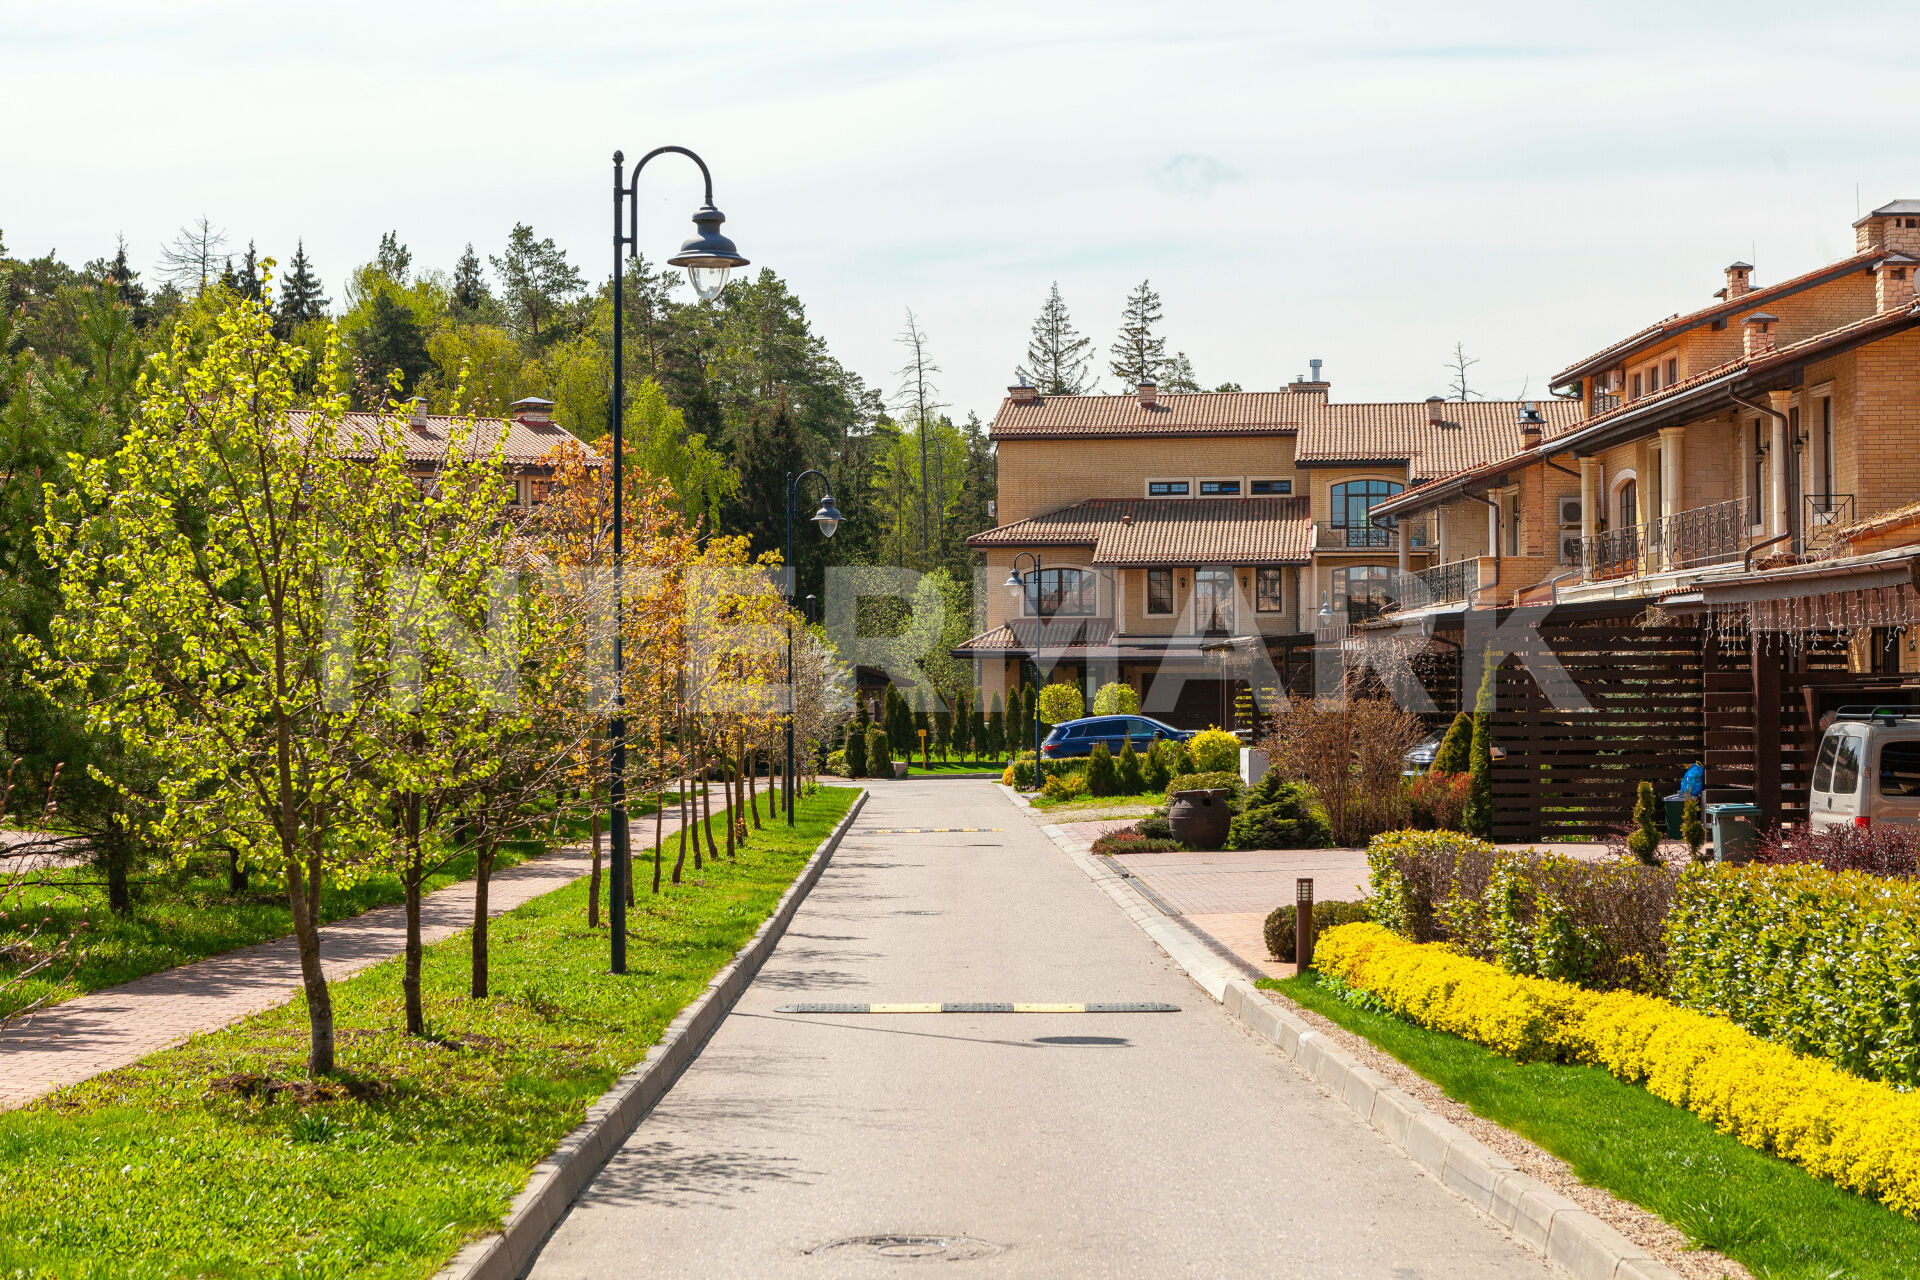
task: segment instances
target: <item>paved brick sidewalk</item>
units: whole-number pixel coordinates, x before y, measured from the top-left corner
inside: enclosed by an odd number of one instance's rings
[[[147,1055],[290,999],[300,986],[299,959],[291,936],[145,976],[120,986],[97,991],[11,1023],[0,1023],[0,1110],[20,1106],[51,1091],[130,1064]],[[402,952],[405,940],[405,908],[394,905],[322,927],[322,961],[328,978],[335,981]],[[489,886],[489,916],[497,915],[588,874],[591,864],[590,846],[581,844],[496,872]],[[470,879],[441,889],[422,901],[422,939],[429,944],[471,927],[474,889]],[[651,817],[632,822],[637,876],[641,848],[652,849]],[[678,832],[677,814],[663,824],[668,836]]]

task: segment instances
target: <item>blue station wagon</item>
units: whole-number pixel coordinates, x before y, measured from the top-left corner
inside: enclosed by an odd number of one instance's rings
[[[1195,736],[1194,731],[1177,729],[1149,717],[1133,714],[1084,718],[1056,725],[1041,744],[1042,757],[1048,759],[1062,759],[1088,756],[1096,743],[1103,743],[1117,756],[1130,740],[1135,751],[1143,754],[1159,739],[1184,742]]]

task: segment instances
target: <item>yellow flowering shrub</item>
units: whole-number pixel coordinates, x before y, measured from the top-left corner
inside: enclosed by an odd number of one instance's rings
[[[1494,965],[1462,956],[1441,945],[1413,943],[1375,924],[1350,924],[1327,931],[1316,941],[1315,964],[1413,1023],[1458,1035],[1518,1060],[1544,1058],[1589,1063],[1701,1117],[1746,1145],[1776,1155],[1855,1193],[1874,1198],[1907,1216],[1920,1218],[1920,1096],[1852,1075],[1754,1036],[1726,1018],[1687,1010],[1657,998],[1625,991],[1595,993],[1561,982],[1509,975]]]

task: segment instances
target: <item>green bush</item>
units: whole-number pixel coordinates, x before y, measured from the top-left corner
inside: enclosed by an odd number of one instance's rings
[[[1483,839],[1492,839],[1493,829],[1491,732],[1495,679],[1500,659],[1498,654],[1490,652],[1486,655],[1482,681],[1476,700],[1476,708],[1472,721],[1469,767],[1471,782],[1463,823],[1468,833]]]
[[[1086,783],[1089,794],[1100,797],[1118,794],[1118,777],[1112,755],[1104,742],[1094,744],[1090,752],[1086,769]]]
[[[1135,831],[1122,830],[1108,833],[1096,839],[1091,846],[1091,853],[1106,856],[1120,854],[1149,852],[1171,852],[1182,851],[1185,847],[1170,837],[1147,837]]]
[[[1049,773],[1041,789],[1042,794],[1049,798],[1065,800],[1079,798],[1087,793],[1088,787],[1086,774],[1082,772]]]
[[[1190,790],[1227,789],[1230,793],[1228,800],[1231,805],[1237,806],[1242,790],[1242,782],[1237,772],[1189,772],[1170,778],[1167,788],[1170,797],[1173,792]]]
[[[1146,788],[1153,791],[1164,791],[1169,780],[1177,771],[1172,767],[1177,758],[1177,749],[1173,743],[1163,739],[1153,743],[1146,754],[1143,771]]]
[[[1111,682],[1101,686],[1096,692],[1090,714],[1098,716],[1109,715],[1137,714],[1139,710],[1138,694],[1130,685],[1119,682]]]
[[[850,726],[842,754],[846,765],[846,776],[851,779],[862,779],[868,776],[867,747],[867,725],[863,718]]]
[[[1695,862],[1702,861],[1706,832],[1702,819],[1701,799],[1689,797],[1684,803],[1681,826],[1681,835],[1688,848],[1690,859]]]
[[[1078,687],[1070,683],[1050,683],[1040,690],[1039,697],[1041,719],[1050,726],[1081,718],[1083,714],[1084,700]]]
[[[1756,1035],[1797,1052],[1822,1057],[1850,1072],[1904,1086],[1920,1085],[1920,883],[1859,872],[1834,872],[1808,865],[1766,866],[1693,866],[1681,875],[1666,930],[1671,1000],[1692,1009],[1724,1015]]]
[[[837,749],[828,753],[825,764],[825,772],[836,776],[845,777],[852,776],[848,773],[847,756],[845,749]]]
[[[1186,745],[1191,754],[1194,772],[1238,772],[1241,744],[1234,734],[1220,728],[1210,728],[1192,737]]]
[[[1332,842],[1330,825],[1316,803],[1310,788],[1299,782],[1286,779],[1276,770],[1270,770],[1247,796],[1241,812],[1233,818],[1225,848],[1232,850],[1267,849],[1324,848]]]
[[[1008,767],[1013,773],[1012,785],[1019,790],[1036,790],[1038,785],[1035,780],[1034,753],[1029,750],[1020,753]],[[1075,773],[1081,768],[1081,762],[1076,759],[1046,761],[1040,771],[1041,779]]]
[[[1464,774],[1469,771],[1471,760],[1472,715],[1462,711],[1455,716],[1441,742],[1429,770],[1430,774]]]
[[[1600,862],[1522,851],[1503,851],[1484,841],[1458,833],[1401,831],[1379,835],[1369,844],[1370,890],[1375,922],[1415,942],[1448,942],[1465,955],[1497,964],[1513,974],[1556,979],[1602,990],[1623,989],[1656,994],[1665,991],[1668,959],[1664,929],[1676,878],[1663,867],[1648,867],[1624,860]]]
[[[891,745],[886,731],[878,723],[868,726],[865,740],[867,769],[869,776],[886,779],[893,777]]]
[[[1650,866],[1659,865],[1658,850],[1662,835],[1659,824],[1661,814],[1660,805],[1651,781],[1640,781],[1633,816],[1636,829],[1629,836],[1627,842],[1629,850],[1642,864]]]
[[[1130,739],[1124,744],[1116,763],[1118,786],[1118,793],[1125,795],[1138,795],[1147,789],[1141,760]]]
[[[1142,818],[1131,827],[1132,832],[1148,839],[1172,840],[1170,820],[1163,810]]]
[[[1297,960],[1297,905],[1291,902],[1274,909],[1266,918],[1264,925],[1264,937],[1269,954],[1277,960],[1290,963]],[[1348,901],[1330,900],[1313,905],[1312,932],[1316,944],[1325,930],[1344,924],[1372,921],[1371,913],[1368,901]]]

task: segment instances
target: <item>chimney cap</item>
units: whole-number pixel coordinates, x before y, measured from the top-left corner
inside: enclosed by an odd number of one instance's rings
[[[1017,385],[1008,386],[1008,394],[1012,402],[1022,404],[1037,403],[1040,398],[1037,389],[1030,385],[1023,376]]]
[[[1750,271],[1754,269],[1753,265],[1742,261],[1736,260],[1725,268],[1726,271]]]
[[[1875,264],[1876,269],[1888,266],[1920,265],[1920,260],[1901,252],[1892,252],[1883,257]]]
[[[1764,311],[1756,311],[1745,318],[1744,323],[1749,325],[1758,324],[1769,324],[1777,321],[1779,317]]]
[[[517,411],[527,411],[550,410],[556,406],[556,402],[537,396],[528,396],[514,402],[510,407]]]
[[[1872,219],[1887,216],[1907,216],[1920,215],[1920,200],[1910,199],[1899,199],[1875,209],[1855,221],[1852,225],[1857,228]]]

